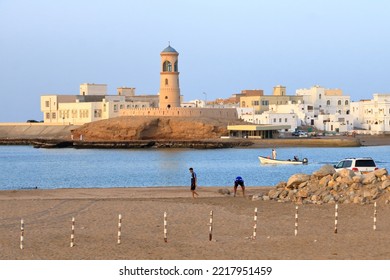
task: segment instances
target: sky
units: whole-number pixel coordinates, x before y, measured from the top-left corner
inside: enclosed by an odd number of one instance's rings
[[[272,94],[273,87],[277,85],[286,86],[288,95],[294,95],[297,89],[318,85],[328,88],[339,88],[354,101],[372,98],[373,93],[390,93],[390,17],[390,1],[384,0],[239,0],[195,0],[105,0],[0,0],[0,122],[24,122],[29,119],[43,120],[40,110],[40,96],[47,94],[78,94],[80,83],[108,84],[108,94],[116,94],[116,87],[136,87],[136,94],[157,94],[159,90],[160,52],[169,44],[179,52],[180,89],[185,100],[226,98],[245,89],[263,89],[265,94]]]

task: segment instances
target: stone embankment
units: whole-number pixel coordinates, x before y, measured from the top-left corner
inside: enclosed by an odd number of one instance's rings
[[[291,176],[287,182],[281,182],[267,193],[263,193],[259,195],[254,195],[251,199],[275,200],[281,202],[294,202],[300,204],[346,203],[364,204],[368,204],[379,199],[384,199],[388,204],[390,201],[390,177],[386,169],[379,169],[363,175],[356,175],[353,171],[346,169],[336,172],[332,165],[326,165],[309,175],[305,174],[296,174]]]

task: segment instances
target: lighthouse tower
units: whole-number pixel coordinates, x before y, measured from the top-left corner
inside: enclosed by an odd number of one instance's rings
[[[173,48],[170,45],[161,52],[161,63],[160,82],[159,105],[160,108],[167,109],[175,107],[180,107],[180,93],[179,82],[178,61],[178,57],[179,53]]]

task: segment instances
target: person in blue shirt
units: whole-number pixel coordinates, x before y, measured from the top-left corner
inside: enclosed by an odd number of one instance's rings
[[[192,197],[195,198],[200,195],[196,192],[197,182],[197,178],[196,174],[193,169],[192,167],[190,168],[189,169],[189,170],[191,174],[191,188],[190,188],[192,193]]]
[[[243,193],[244,198],[245,196],[245,186],[243,178],[241,176],[237,176],[234,182],[234,198],[236,195],[238,185],[239,187],[240,185]]]

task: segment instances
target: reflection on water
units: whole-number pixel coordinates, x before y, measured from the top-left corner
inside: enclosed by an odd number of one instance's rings
[[[277,148],[278,158],[283,159],[292,159],[295,154],[300,158],[306,157],[309,161],[309,165],[261,165],[258,159],[258,155],[271,156],[271,149],[255,149],[251,148],[203,150],[185,149],[113,150],[51,149],[35,149],[29,146],[0,146],[0,189],[15,189],[39,187],[44,189],[59,188],[124,187],[171,186],[189,186],[190,178],[188,168],[193,167],[198,176],[199,186],[232,186],[234,178],[239,175],[244,178],[248,186],[267,186],[274,185],[282,181],[287,181],[292,174],[299,173],[309,174],[326,164],[336,164],[338,160],[347,157],[373,157],[379,167],[390,169],[390,159],[387,155],[390,151],[390,146],[347,148]]]

